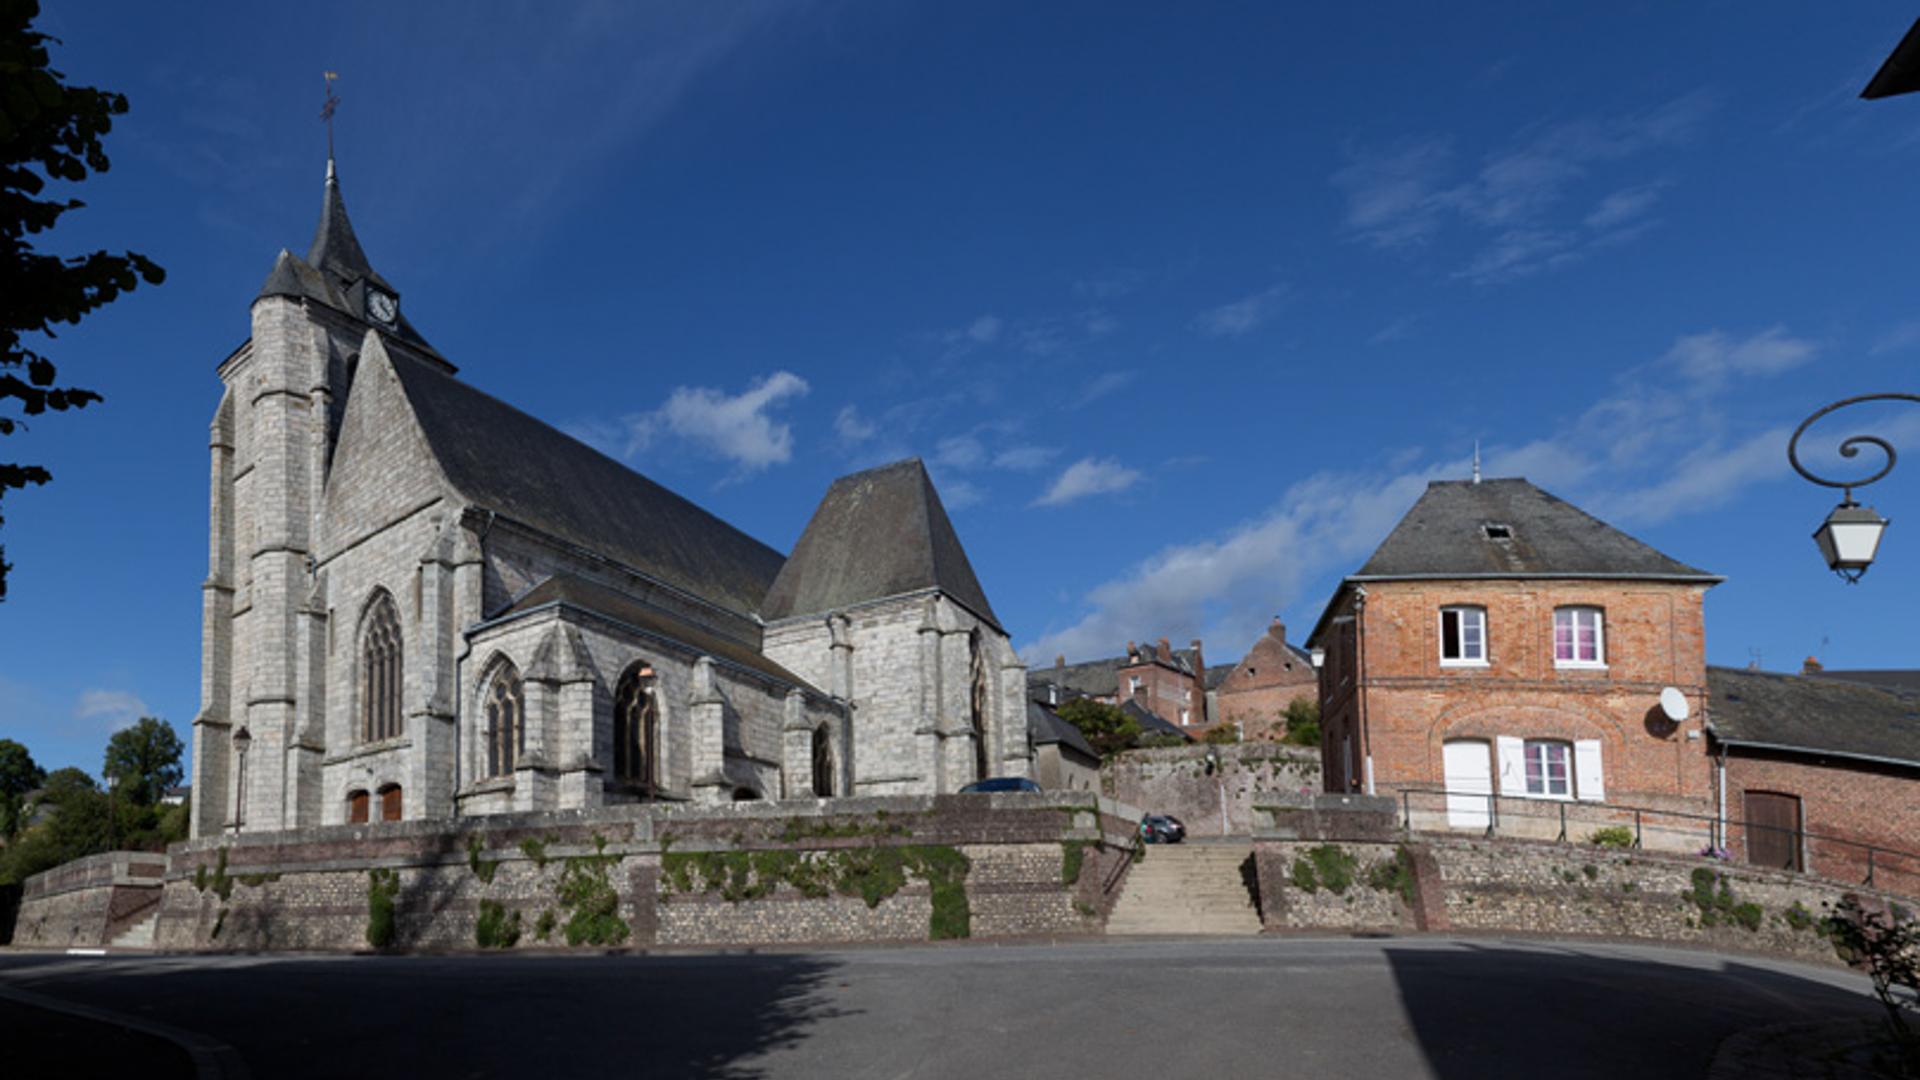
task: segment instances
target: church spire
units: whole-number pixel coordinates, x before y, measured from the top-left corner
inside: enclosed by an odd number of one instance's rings
[[[364,280],[392,292],[392,287],[373,269],[352,228],[341,194],[334,160],[329,156],[322,212],[306,262],[327,274],[343,287]]]

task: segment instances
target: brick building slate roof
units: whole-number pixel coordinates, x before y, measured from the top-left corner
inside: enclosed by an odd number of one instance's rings
[[[471,503],[618,562],[719,607],[750,616],[757,611],[781,567],[783,555],[684,498],[575,439],[438,369],[395,351],[392,363],[429,445],[449,482]]]
[[[1920,692],[1883,688],[1828,678],[1798,676],[1732,668],[1709,667],[1707,672],[1710,701],[1709,719],[1715,738],[1726,744],[1920,765]]]
[[[762,613],[769,621],[842,609],[863,602],[936,588],[993,626],[1000,627],[922,462],[916,457],[839,478],[831,486],[766,594]]]
[[[1856,669],[1852,670],[1826,670],[1814,672],[1803,672],[1811,677],[1861,683],[1892,689],[1920,692],[1920,669]]]
[[[1132,699],[1127,699],[1118,707],[1141,727],[1142,731],[1149,734],[1174,735],[1191,742],[1191,737],[1184,730],[1147,709]]]
[[[1435,578],[1586,577],[1718,582],[1720,577],[1679,562],[1520,478],[1473,481],[1434,481],[1350,581]],[[1488,526],[1506,526],[1508,539],[1490,538]]]
[[[1080,731],[1071,723],[1061,718],[1051,709],[1040,703],[1029,701],[1027,706],[1029,741],[1034,745],[1061,744],[1097,761],[1099,757]]]
[[[760,653],[753,645],[734,640],[620,592],[570,574],[556,574],[544,580],[488,619],[489,625],[558,604],[599,615],[614,622],[682,644],[693,651],[746,668],[791,685],[819,692],[804,680]]]

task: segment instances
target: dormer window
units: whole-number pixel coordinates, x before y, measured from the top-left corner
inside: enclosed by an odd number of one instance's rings
[[[1512,537],[1511,527],[1505,524],[1495,523],[1485,523],[1482,528],[1487,539],[1497,541],[1510,541]]]
[[[1443,666],[1487,666],[1486,613],[1484,607],[1461,605],[1441,608],[1441,642],[1440,661]]]

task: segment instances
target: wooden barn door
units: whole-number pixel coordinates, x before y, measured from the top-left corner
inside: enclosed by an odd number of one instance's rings
[[[1759,866],[1798,871],[1803,869],[1801,855],[1801,802],[1797,796],[1769,792],[1747,791],[1745,795],[1745,809],[1748,863]]]

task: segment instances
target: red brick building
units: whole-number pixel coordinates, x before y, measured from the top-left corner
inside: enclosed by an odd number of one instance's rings
[[[1716,762],[1724,769],[1725,845],[1734,859],[1809,872],[1840,881],[1865,881],[1871,866],[1876,884],[1915,896],[1920,891],[1920,837],[1920,693],[1883,679],[1878,686],[1832,677],[1803,677],[1748,670],[1709,668],[1710,724]]]
[[[1460,828],[1484,827],[1490,816],[1539,819],[1547,830],[1563,812],[1552,804],[1619,803],[1711,815],[1714,775],[1702,724],[1707,688],[1703,638],[1703,594],[1721,578],[1672,559],[1521,479],[1433,483],[1360,570],[1343,580],[1307,642],[1326,651],[1320,679],[1325,784],[1332,791],[1448,793],[1406,797],[1411,808]],[[1661,707],[1662,692],[1671,687],[1686,701],[1686,719],[1673,719]]]
[[[1194,639],[1187,650],[1174,650],[1163,636],[1156,645],[1128,642],[1126,652],[1121,656],[1067,665],[1063,657],[1056,657],[1054,667],[1028,670],[1029,697],[1054,707],[1073,697],[1086,697],[1117,706],[1132,702],[1173,729],[1200,729],[1207,725],[1206,669],[1200,640]]]
[[[1209,677],[1211,713],[1214,722],[1236,724],[1245,739],[1276,739],[1284,734],[1283,713],[1296,699],[1317,700],[1319,679],[1308,654],[1286,640],[1286,625],[1276,618],[1241,660],[1216,681]]]

